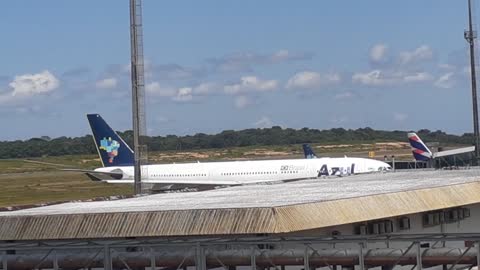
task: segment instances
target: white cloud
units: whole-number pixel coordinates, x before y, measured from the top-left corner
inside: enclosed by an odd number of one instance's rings
[[[462,70],[462,72],[466,75],[472,76],[471,75],[471,66],[469,65],[467,66],[465,66]]]
[[[193,92],[192,88],[190,87],[186,87],[178,89],[176,94],[173,98],[174,101],[183,102],[187,102],[192,100],[193,98],[192,92]]]
[[[314,56],[310,53],[293,53],[287,50],[283,49],[276,52],[275,52],[271,55],[267,57],[267,61],[265,62],[276,63],[289,62],[306,60],[310,59]]]
[[[148,83],[145,87],[146,93],[154,97],[168,97],[175,101],[180,102],[187,102],[193,100],[195,96],[208,95],[214,93],[220,90],[224,87],[215,83],[202,83],[194,87],[190,86],[178,88],[174,88],[169,86],[163,86],[158,82],[154,82]]]
[[[384,73],[380,70],[373,70],[373,71],[366,73],[355,73],[352,77],[352,81],[355,82],[366,85],[374,86],[378,86],[388,84],[392,82],[392,80],[386,77]]]
[[[287,50],[280,50],[272,54],[271,59],[274,61],[283,61],[288,60],[291,55],[289,51]]]
[[[96,88],[101,89],[111,89],[116,87],[118,83],[117,79],[112,77],[111,78],[107,78],[100,80],[95,83]]]
[[[436,80],[434,84],[436,87],[443,88],[447,89],[453,87],[454,83],[452,77],[454,74],[453,72],[449,72],[445,74],[439,77],[440,78]]]
[[[373,63],[377,63],[384,62],[386,59],[386,55],[388,47],[384,44],[377,44],[373,46],[370,51],[370,59]]]
[[[197,95],[205,95],[213,93],[222,88],[222,87],[215,83],[202,83],[193,88],[193,93]]]
[[[176,92],[175,89],[167,87],[163,87],[157,82],[151,82],[153,83],[148,83],[145,87],[147,94],[149,94],[162,97],[171,97],[175,96]]]
[[[417,72],[419,73],[404,76],[403,79],[406,82],[420,82],[429,81],[433,79],[433,76],[428,73],[424,72]]]
[[[395,112],[393,115],[394,120],[397,121],[402,122],[408,119],[408,115],[404,113]]]
[[[255,126],[259,128],[263,128],[272,127],[274,124],[272,120],[269,117],[265,116],[264,116],[259,119],[259,120],[254,123]]]
[[[277,88],[278,84],[276,80],[262,80],[254,76],[245,76],[240,78],[240,82],[236,84],[226,85],[225,84],[224,89],[225,93],[230,94],[236,94],[243,93],[249,91],[271,91]]]
[[[224,72],[253,70],[252,69],[259,65],[266,65],[279,64],[289,62],[309,60],[314,56],[310,53],[296,53],[283,49],[273,53],[267,54],[261,54],[249,52],[238,52],[226,55],[221,57],[208,59],[207,61],[212,65],[213,69]]]
[[[151,82],[153,83],[149,83],[145,85],[145,88],[146,92],[150,92],[154,93],[160,91],[161,89],[160,84],[157,82]]]
[[[322,74],[316,72],[308,71],[304,71],[297,73],[288,80],[286,86],[287,89],[308,89],[319,88],[323,86],[338,83],[342,80],[338,73]]]
[[[433,53],[432,49],[428,46],[427,45],[423,45],[412,51],[409,51],[401,52],[399,56],[400,62],[402,64],[408,64],[425,60],[429,60],[433,58]]]
[[[442,63],[437,66],[441,69],[449,70],[453,70],[456,69],[456,66],[451,64],[446,63]]]
[[[244,96],[237,96],[239,97],[235,97],[234,103],[236,108],[241,109],[242,109],[252,104],[251,100],[248,97]]]
[[[408,83],[423,82],[432,80],[433,76],[426,72],[419,72],[411,74],[406,73],[402,72],[388,72],[377,69],[366,73],[356,73],[352,76],[352,80],[354,83],[358,83],[370,86],[401,85],[399,84]]]
[[[60,83],[58,79],[51,73],[47,70],[39,73],[33,74],[27,74],[15,76],[14,80],[8,84],[13,89],[12,96],[19,96],[26,97],[33,96],[39,94],[43,94],[48,93],[58,88]]]

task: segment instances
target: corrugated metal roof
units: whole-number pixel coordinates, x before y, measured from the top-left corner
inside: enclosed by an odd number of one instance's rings
[[[332,226],[470,204],[480,203],[480,170],[464,170],[462,171],[430,171],[380,174],[334,178],[317,179],[274,185],[257,185],[236,187],[202,192],[160,194],[116,201],[71,203],[0,213],[0,240],[20,240],[92,238],[207,235],[273,233],[285,233]]]

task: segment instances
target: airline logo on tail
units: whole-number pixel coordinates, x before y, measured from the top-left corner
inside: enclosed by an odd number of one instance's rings
[[[109,158],[108,162],[111,163],[113,163],[115,157],[118,156],[118,150],[120,147],[120,143],[115,140],[111,140],[113,139],[110,137],[108,139],[104,137],[100,142],[100,147],[98,148],[107,152]]]
[[[125,142],[105,121],[99,114],[87,114],[88,121],[90,125],[95,145],[104,167],[123,166],[134,166],[134,154],[130,147]]]
[[[432,153],[428,148],[418,136],[417,134],[413,133],[408,133],[408,137],[410,144],[412,148],[412,152],[414,156],[414,158],[418,161],[427,161],[431,159],[432,157]]]

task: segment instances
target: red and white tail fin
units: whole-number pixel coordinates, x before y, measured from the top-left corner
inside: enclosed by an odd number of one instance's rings
[[[408,133],[408,137],[410,144],[412,148],[412,152],[415,159],[415,160],[420,161],[427,161],[431,159],[433,155],[432,153],[416,133]]]

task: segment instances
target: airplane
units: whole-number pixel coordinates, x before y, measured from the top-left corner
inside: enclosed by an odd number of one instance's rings
[[[305,143],[306,144],[302,144],[303,149],[305,158],[308,159],[312,159],[317,158],[317,156],[313,150],[310,145]]]
[[[438,158],[456,155],[474,152],[475,150],[475,146],[472,146],[443,151],[438,152],[434,153],[429,149],[416,133],[408,133],[408,139],[411,146],[413,155],[416,161],[428,162],[429,161]]]
[[[142,183],[154,184],[163,189],[206,187],[229,186],[276,182],[284,182],[316,178],[327,176],[339,176],[386,171],[390,170],[390,165],[381,161],[363,158],[346,158],[293,159],[246,161],[206,162],[165,164],[142,165]],[[95,145],[103,167],[92,170],[86,170],[68,169],[72,171],[78,171],[86,173],[89,178],[93,180],[116,184],[122,183],[133,184],[134,169],[133,165],[134,159],[133,151],[125,142],[103,119],[99,114],[88,114],[87,116],[93,135]],[[97,175],[107,176],[111,179],[102,178]]]
[[[411,146],[413,155],[416,161],[428,161],[433,158],[433,154],[416,133],[408,133],[408,139]]]

